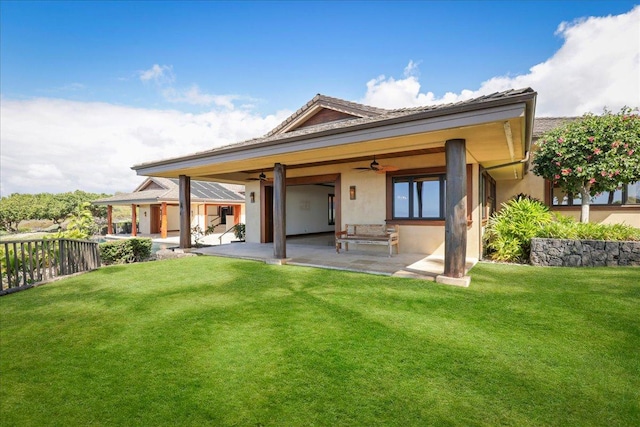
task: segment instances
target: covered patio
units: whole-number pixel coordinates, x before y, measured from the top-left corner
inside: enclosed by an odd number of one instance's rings
[[[313,267],[391,276],[421,279],[434,281],[444,273],[444,256],[428,255],[416,253],[401,253],[389,258],[385,252],[362,249],[351,250],[337,254],[334,247],[326,245],[319,245],[298,240],[290,239],[286,242],[287,250],[291,257],[285,260],[274,258],[273,243],[237,243],[219,246],[212,246],[191,250],[192,253],[260,261],[270,264],[284,264],[298,266],[309,266]],[[467,258],[465,262],[465,275],[479,260],[472,258]],[[450,284],[460,284],[455,282]]]

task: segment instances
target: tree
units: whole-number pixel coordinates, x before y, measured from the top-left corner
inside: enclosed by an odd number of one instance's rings
[[[86,239],[97,232],[97,227],[90,209],[90,202],[81,202],[71,214],[69,223],[66,231],[59,234],[60,237],[63,237],[77,239]]]
[[[0,228],[9,232],[14,232],[18,230],[18,225],[20,221],[31,219],[33,218],[34,210],[34,196],[27,194],[14,193],[7,197],[2,197],[0,200]]]
[[[591,198],[603,192],[612,191],[622,185],[640,180],[640,117],[635,109],[624,107],[616,114],[605,109],[604,114],[599,116],[588,113],[579,119],[565,124],[546,133],[539,141],[533,162],[533,172],[557,185],[569,194],[579,194],[581,199],[581,222],[588,222]]]

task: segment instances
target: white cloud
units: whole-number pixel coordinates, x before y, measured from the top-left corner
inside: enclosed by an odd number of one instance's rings
[[[234,109],[233,101],[243,98],[237,95],[216,95],[203,93],[198,86],[194,84],[189,88],[181,90],[178,90],[172,87],[163,90],[163,95],[168,102],[179,103],[184,103],[193,105],[208,106],[214,105],[230,109]]]
[[[498,76],[483,82],[477,90],[464,90],[459,93],[447,93],[439,98],[432,92],[423,93],[417,76],[416,64],[411,60],[405,70],[405,79],[381,76],[368,82],[365,97],[360,101],[366,104],[387,108],[397,108],[455,102],[513,88],[531,87],[538,92],[536,114],[540,116],[562,116],[581,115],[586,112],[601,113],[605,106],[614,111],[624,106],[640,106],[640,6],[636,6],[631,11],[617,16],[591,17],[574,21],[570,23],[564,22],[558,26],[556,34],[565,40],[562,46],[548,61],[532,66],[528,74],[513,76]]]
[[[172,69],[172,66],[155,64],[149,69],[138,72],[140,80],[144,82],[152,81],[159,85],[171,83],[175,82],[175,76]]]
[[[132,191],[142,180],[129,168],[135,164],[197,152],[263,135],[291,114],[285,111],[263,117],[249,110],[232,110],[210,111],[199,114],[188,114],[173,110],[149,110],[95,102],[90,103],[48,98],[28,100],[13,100],[3,98],[0,107],[0,141],[0,191],[3,196],[12,193],[60,192],[78,189],[94,192]]]

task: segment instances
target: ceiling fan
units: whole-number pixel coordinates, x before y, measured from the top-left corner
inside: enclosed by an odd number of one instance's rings
[[[247,181],[268,181],[267,177],[264,173],[263,170],[257,178],[248,178]]]
[[[381,173],[382,174],[387,172],[391,172],[399,170],[399,168],[395,166],[387,165],[380,165],[376,160],[374,154],[373,159],[373,160],[368,167],[357,167],[353,169],[366,171],[371,170],[377,173]]]

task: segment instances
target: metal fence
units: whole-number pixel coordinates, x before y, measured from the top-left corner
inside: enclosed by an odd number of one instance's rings
[[[0,295],[21,289],[27,288],[39,283],[58,277],[91,270],[100,267],[100,260],[98,242],[61,238],[63,239],[49,239],[10,241],[0,242]]]

